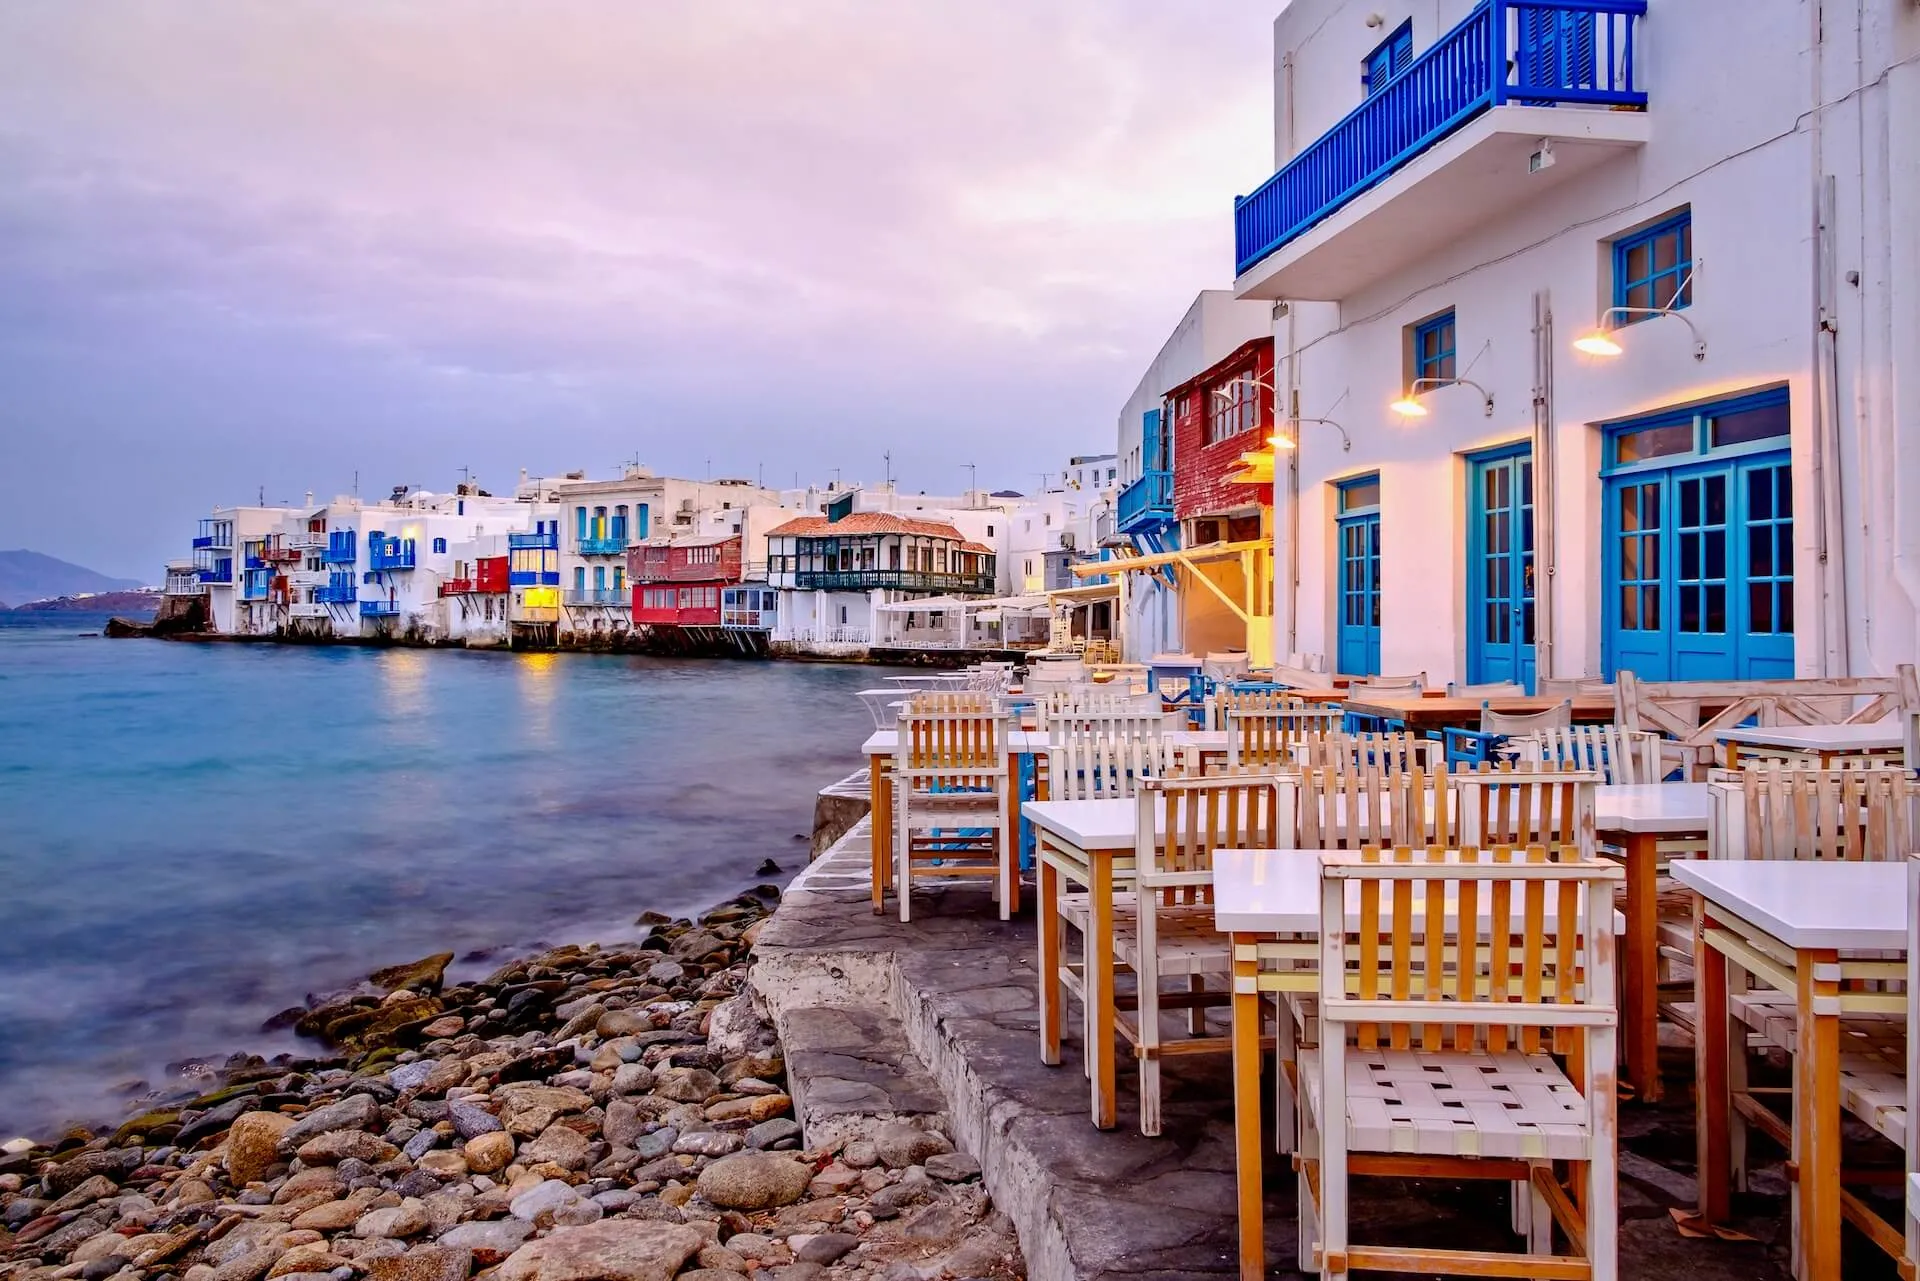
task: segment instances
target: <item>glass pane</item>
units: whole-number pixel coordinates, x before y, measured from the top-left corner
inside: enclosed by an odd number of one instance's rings
[[[1535,630],[1534,618],[1535,608],[1530,599],[1523,607],[1522,616],[1522,634],[1520,638],[1523,644],[1534,644]]]
[[[1677,234],[1668,233],[1657,237],[1652,242],[1654,271],[1667,271],[1672,269],[1678,261],[1679,238]]]
[[[1622,434],[1617,439],[1617,460],[1626,463],[1693,452],[1695,447],[1693,424],[1689,422],[1675,424]]]
[[[1747,473],[1748,503],[1747,515],[1750,520],[1768,520],[1772,513],[1772,480],[1770,471],[1757,470]]]
[[[1679,587],[1679,611],[1678,630],[1684,633],[1697,634],[1701,629],[1701,587],[1684,584]]]
[[[1716,584],[1704,587],[1705,603],[1705,624],[1704,629],[1707,633],[1721,634],[1726,632],[1726,586]]]
[[[1772,633],[1772,587],[1765,583],[1753,583],[1749,585],[1749,609],[1748,632],[1758,634]]]
[[[1679,525],[1683,528],[1697,528],[1701,523],[1700,481],[1695,478],[1679,482]]]
[[[1343,487],[1341,491],[1340,510],[1349,511],[1378,505],[1380,498],[1379,483],[1376,479]]]
[[[1656,584],[1649,584],[1642,588],[1643,624],[1645,630],[1653,631],[1661,628],[1660,598],[1661,588]]]
[[[1683,580],[1698,580],[1701,576],[1701,539],[1698,533],[1684,533],[1679,538],[1679,559],[1678,576]]]
[[[1784,579],[1791,579],[1793,571],[1793,553],[1791,543],[1792,527],[1790,523],[1782,523],[1775,526],[1775,574]]]
[[[1640,630],[1639,613],[1639,587],[1624,584],[1621,588],[1620,627],[1624,630]]]
[[[1640,537],[1628,537],[1620,540],[1620,557],[1619,576],[1623,579],[1632,580],[1641,578]]]
[[[1653,309],[1656,305],[1654,289],[1649,283],[1631,287],[1625,292],[1623,305],[1629,308],[1642,309]],[[1620,318],[1623,323],[1629,323],[1642,317],[1635,314],[1628,314]]]
[[[1774,541],[1772,527],[1765,525],[1749,526],[1748,539],[1748,574],[1755,577],[1770,577],[1773,572],[1773,545]]]
[[[1628,249],[1624,256],[1624,270],[1625,278],[1630,281],[1644,280],[1652,274],[1652,254],[1650,245],[1643,242]]]
[[[1748,409],[1715,418],[1710,423],[1710,444],[1715,447],[1786,437],[1790,429],[1790,410],[1785,403]]]
[[[1781,634],[1792,633],[1794,625],[1793,592],[1789,583],[1782,583],[1777,592],[1775,600],[1777,617],[1775,632]]]
[[[1639,497],[1640,491],[1639,487],[1628,486],[1621,489],[1619,496],[1620,500],[1620,523],[1622,531],[1632,531],[1641,528]]]
[[[1777,478],[1776,492],[1777,502],[1777,515],[1782,518],[1792,517],[1792,487],[1790,470],[1784,466],[1771,469]]]
[[[1706,523],[1712,525],[1723,525],[1727,522],[1726,505],[1726,477],[1722,475],[1705,477],[1704,483]]]
[[[1704,578],[1723,580],[1727,577],[1726,568],[1726,533],[1721,530],[1712,530],[1705,535],[1705,553]]]

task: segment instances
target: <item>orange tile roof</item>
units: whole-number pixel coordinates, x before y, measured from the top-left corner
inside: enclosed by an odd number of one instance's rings
[[[994,554],[994,549],[985,545],[975,542],[968,541],[962,544],[961,550],[971,552],[986,554]]]
[[[950,524],[914,519],[883,512],[856,512],[830,523],[825,516],[812,515],[795,518],[769,531],[769,536],[791,536],[806,537],[903,534],[962,540],[963,536]]]

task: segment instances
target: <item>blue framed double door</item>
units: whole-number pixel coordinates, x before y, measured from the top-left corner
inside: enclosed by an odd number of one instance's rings
[[[1520,445],[1468,457],[1467,568],[1467,678],[1470,683],[1514,682],[1533,690],[1535,677],[1535,548],[1533,462],[1530,446]]]

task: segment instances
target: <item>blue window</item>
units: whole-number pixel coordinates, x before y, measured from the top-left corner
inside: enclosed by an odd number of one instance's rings
[[[641,502],[636,509],[636,526],[634,537],[635,541],[644,541],[649,535],[649,505]]]
[[[1452,309],[1414,325],[1412,332],[1414,374],[1417,379],[1451,380],[1456,377],[1456,336],[1455,313]]]
[[[1534,675],[1535,596],[1533,467],[1530,447],[1523,444],[1469,457],[1469,519],[1467,529],[1468,644],[1467,659],[1468,680],[1475,683],[1510,681],[1532,688]]]
[[[1689,306],[1692,298],[1690,277],[1692,269],[1690,211],[1684,211],[1654,225],[1613,242],[1614,307],[1640,309],[1614,315],[1616,327],[1646,318],[1648,312]]]
[[[582,539],[587,538],[587,510],[584,506],[576,507],[576,537]]]
[[[1412,26],[1410,18],[1368,54],[1363,64],[1363,85],[1368,96],[1375,94],[1410,65],[1412,58]]]
[[[585,566],[575,566],[574,571],[574,590],[577,592],[584,592],[586,584],[585,570]]]
[[[432,540],[432,548],[433,552],[443,554],[447,551],[447,540],[443,537],[437,537]]]
[[[1779,389],[1609,425],[1605,456],[1603,603],[1605,657],[1609,671],[1627,669],[1649,680],[1763,679],[1793,676],[1793,521],[1788,392]]]
[[[1381,607],[1380,594],[1380,482],[1377,473],[1340,483],[1337,493],[1337,547],[1339,556],[1336,599],[1338,671],[1352,675],[1377,674],[1380,670]]]
[[[607,567],[596,565],[593,570],[593,587],[596,593],[604,592],[606,585],[605,575]]]

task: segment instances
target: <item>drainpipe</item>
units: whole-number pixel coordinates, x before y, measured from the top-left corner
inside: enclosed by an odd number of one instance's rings
[[[1533,296],[1534,328],[1533,447],[1534,521],[1536,676],[1555,676],[1555,613],[1557,492],[1552,387],[1553,331],[1549,292],[1539,289]]]
[[[1824,171],[1824,59],[1826,55],[1824,0],[1816,0],[1810,7],[1812,62],[1810,145],[1813,185],[1813,242],[1812,423],[1810,466],[1814,481],[1817,582],[1820,599],[1817,615],[1821,637],[1821,674],[1828,676],[1844,675],[1848,672],[1843,558],[1838,553],[1843,537],[1838,449],[1837,320],[1834,309],[1834,179]]]
[[[1280,659],[1291,666],[1298,649],[1297,613],[1300,557],[1300,488],[1298,426],[1300,402],[1296,319],[1290,306],[1286,318],[1286,336],[1288,355],[1285,395],[1285,412],[1294,423],[1295,448],[1286,451],[1285,501],[1286,507],[1286,552],[1278,572],[1284,576],[1277,586],[1280,599],[1276,601],[1276,609],[1284,611],[1284,628]]]

